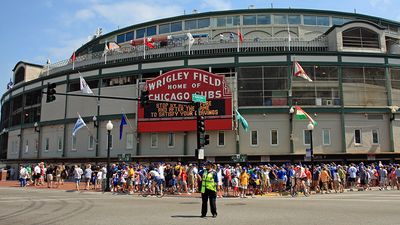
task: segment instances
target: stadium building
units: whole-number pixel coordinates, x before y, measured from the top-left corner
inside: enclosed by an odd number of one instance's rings
[[[6,162],[51,161],[63,162],[84,161],[104,161],[107,155],[107,136],[106,123],[110,120],[114,125],[111,142],[111,157],[115,160],[124,156],[132,156],[134,161],[157,160],[193,160],[196,147],[196,126],[192,106],[175,103],[151,103],[141,106],[137,101],[60,95],[53,102],[46,102],[46,87],[48,83],[56,83],[56,92],[64,94],[81,94],[79,76],[83,77],[95,95],[139,98],[142,89],[149,90],[151,100],[190,101],[192,93],[197,92],[209,99],[202,110],[206,118],[206,133],[210,135],[210,144],[205,147],[205,159],[228,162],[237,154],[247,155],[248,162],[302,161],[312,139],[315,161],[358,161],[377,160],[392,161],[400,159],[400,117],[396,117],[400,103],[400,23],[382,18],[354,13],[301,9],[248,9],[200,13],[196,13],[137,24],[96,37],[77,50],[71,58],[51,64],[40,65],[19,61],[13,69],[13,86],[1,96],[0,154]],[[307,120],[296,120],[293,105],[299,106],[318,123],[310,134]],[[300,64],[313,82],[293,76],[295,60]],[[73,136],[72,131],[79,113],[87,125]],[[248,121],[248,131],[235,121],[236,109]],[[122,113],[127,117],[127,125],[123,126],[121,140],[119,132]]]

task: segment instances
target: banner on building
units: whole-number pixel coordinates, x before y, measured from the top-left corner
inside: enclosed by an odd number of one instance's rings
[[[192,94],[196,93],[206,97],[206,103],[202,103],[200,109],[200,114],[206,118],[205,126],[206,130],[232,130],[232,94],[230,88],[223,75],[219,75],[198,69],[188,68],[171,71],[163,74],[153,79],[147,80],[144,89],[149,91],[149,100],[192,102]],[[196,125],[195,106],[192,104],[185,104],[161,102],[153,102],[143,106],[139,102],[138,107],[138,132],[157,132],[196,131]]]

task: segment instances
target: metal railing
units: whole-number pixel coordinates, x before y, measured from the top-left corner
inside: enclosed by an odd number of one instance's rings
[[[101,52],[97,52],[84,55],[77,57],[74,63],[75,70],[81,69],[90,66],[106,64],[111,64],[130,61],[137,61],[145,59],[159,59],[192,55],[210,55],[214,56],[228,53],[243,52],[272,52],[295,51],[303,51],[324,52],[328,51],[328,42],[326,36],[322,36],[316,39],[308,41],[292,38],[290,42],[287,38],[272,38],[264,40],[256,39],[252,41],[247,40],[242,43],[238,44],[236,39],[231,40],[215,41],[206,40],[194,42],[189,54],[187,41],[172,42],[165,46],[160,46],[158,42],[153,50],[146,47],[146,52],[144,56],[144,46],[125,46],[118,49],[107,52],[107,57]],[[67,70],[71,70],[73,63],[69,58],[52,64],[46,65],[40,76],[44,76]]]

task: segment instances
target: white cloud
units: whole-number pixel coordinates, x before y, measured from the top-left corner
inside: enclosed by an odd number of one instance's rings
[[[172,4],[166,4],[162,1],[152,1],[150,5],[149,2],[137,2],[127,1],[115,3],[99,3],[95,1],[92,5],[91,3],[87,8],[81,10],[76,13],[74,18],[81,21],[84,20],[88,20],[92,19],[97,16],[98,17],[105,19],[115,25],[122,26],[126,26],[134,24],[148,21],[156,19],[180,15],[183,14],[183,8],[180,6]]]
[[[85,20],[94,18],[95,16],[94,12],[88,9],[82,9],[84,10],[80,10],[75,13],[75,19],[80,20]]]
[[[66,59],[67,59],[72,55],[73,51],[77,49],[87,42],[88,41],[87,37],[83,38],[79,38],[62,40],[58,43],[57,47],[50,47],[48,50],[48,57],[51,59],[52,63]],[[47,57],[44,58],[47,59]]]
[[[218,10],[216,11],[223,10],[227,10],[232,9],[232,4],[230,1],[226,0],[203,0],[201,4],[202,8],[205,8],[211,10]]]

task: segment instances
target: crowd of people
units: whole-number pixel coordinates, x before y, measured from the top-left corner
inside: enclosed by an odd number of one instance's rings
[[[361,163],[357,164],[339,165],[334,163],[314,165],[294,164],[248,164],[244,165],[240,164],[214,164],[214,169],[217,174],[217,197],[239,197],[243,198],[275,192],[282,194],[291,190],[297,181],[302,181],[308,190],[318,193],[342,193],[345,189],[354,190],[371,190],[371,187],[379,187],[379,190],[400,189],[400,164],[388,164],[384,165],[380,162],[367,164]],[[26,166],[21,165],[19,169],[19,178],[21,187],[28,185],[45,185],[49,188],[58,188],[65,180],[74,181],[76,190],[80,190],[83,181],[85,190],[91,190],[104,191],[107,187],[107,174],[109,178],[109,186],[112,192],[132,194],[143,192],[146,188],[154,191],[157,189],[172,194],[180,194],[184,193],[189,195],[201,191],[201,172],[205,167],[192,163],[184,164],[180,162],[174,163],[156,163],[152,164],[126,163],[112,164],[108,173],[105,165],[93,165],[89,164],[69,166],[62,164],[54,165],[42,163]]]

